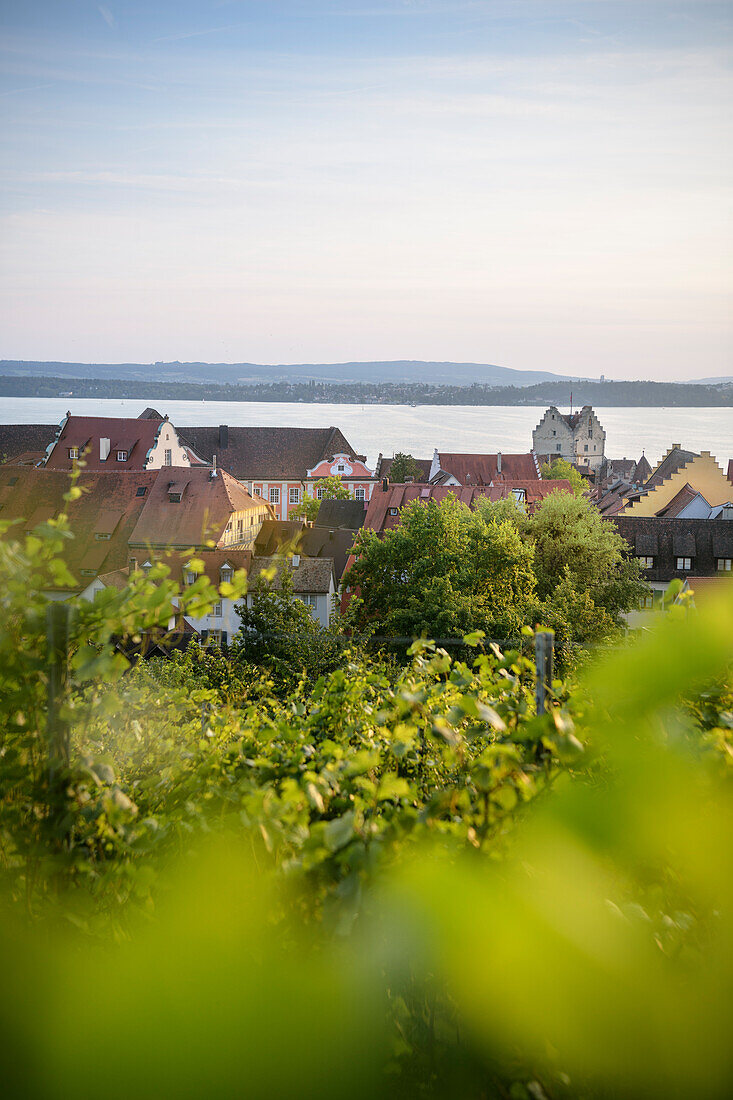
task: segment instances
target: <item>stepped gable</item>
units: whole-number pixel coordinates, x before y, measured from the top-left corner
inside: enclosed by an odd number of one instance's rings
[[[665,455],[644,484],[644,489],[650,489],[660,484],[665,480],[673,475],[686,464],[699,456],[697,453],[683,449],[680,444],[674,444]]]
[[[192,447],[196,452],[211,461],[216,454],[217,466],[244,480],[287,480],[304,481],[308,471],[333,454],[344,453],[354,458],[359,457],[338,428],[260,427],[221,425],[217,427],[186,427],[178,432],[181,442]]]
[[[38,461],[42,461],[47,449],[54,440],[58,431],[58,424],[0,424],[0,463],[7,463],[18,464],[18,459],[22,456],[38,456]],[[25,460],[22,464],[28,464]]]
[[[222,536],[233,512],[253,509],[270,511],[269,507],[261,498],[251,496],[245,487],[225,471],[219,470],[215,475],[210,469],[196,468],[166,468],[156,471],[157,478],[130,538],[131,545],[182,548],[203,546],[209,538],[217,543]]]
[[[83,490],[80,499],[66,503],[62,497],[69,491],[70,481],[68,472],[37,468],[0,466],[0,519],[23,520],[11,526],[8,537],[21,537],[35,526],[66,512],[73,539],[64,540],[62,554],[76,581],[85,586],[90,577],[126,566],[128,561],[128,539],[137,523],[158,477],[158,471],[142,472],[117,471],[105,473],[82,470],[76,484]]]
[[[441,473],[451,475],[462,485],[489,485],[493,482],[513,480],[529,481],[539,479],[539,471],[535,456],[532,452],[525,454],[465,454],[438,452],[437,456]]]

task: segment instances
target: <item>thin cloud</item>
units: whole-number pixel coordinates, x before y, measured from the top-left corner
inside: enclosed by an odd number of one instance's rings
[[[98,10],[100,14],[109,27],[113,30],[117,29],[117,23],[110,9],[103,5],[98,5]]]

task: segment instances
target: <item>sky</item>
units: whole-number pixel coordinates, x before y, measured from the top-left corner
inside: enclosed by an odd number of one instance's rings
[[[388,359],[470,361],[593,377],[683,379],[732,374],[731,234],[733,3],[651,0],[109,0],[5,0],[0,11],[0,358],[96,362],[190,361],[288,363]]]

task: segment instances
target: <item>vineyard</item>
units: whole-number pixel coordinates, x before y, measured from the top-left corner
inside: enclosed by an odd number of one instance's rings
[[[645,638],[596,652],[547,688],[547,709],[537,714],[532,631],[510,650],[474,632],[451,654],[427,640],[416,641],[405,658],[342,645],[330,671],[282,686],[270,666],[195,647],[171,658],[129,661],[119,645],[165,634],[173,597],[191,614],[220,598],[204,577],[178,593],[162,565],[86,602],[50,606],[44,593],[65,581],[61,547],[70,534],[62,517],[20,540],[0,542],[0,871],[3,1067],[7,1096],[453,1097],[457,1098],[712,1097],[728,1094],[732,1066],[728,1016],[733,974],[733,802],[733,590],[706,610],[676,607]],[[244,579],[235,577],[226,594],[243,592]]]

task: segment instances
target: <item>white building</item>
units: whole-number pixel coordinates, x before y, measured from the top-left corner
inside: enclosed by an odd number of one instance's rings
[[[554,458],[560,458],[579,466],[586,466],[594,470],[600,467],[604,460],[606,433],[591,406],[586,404],[579,412],[571,414],[562,414],[556,406],[550,406],[533,432],[533,452],[542,457],[547,456],[551,462]]]

